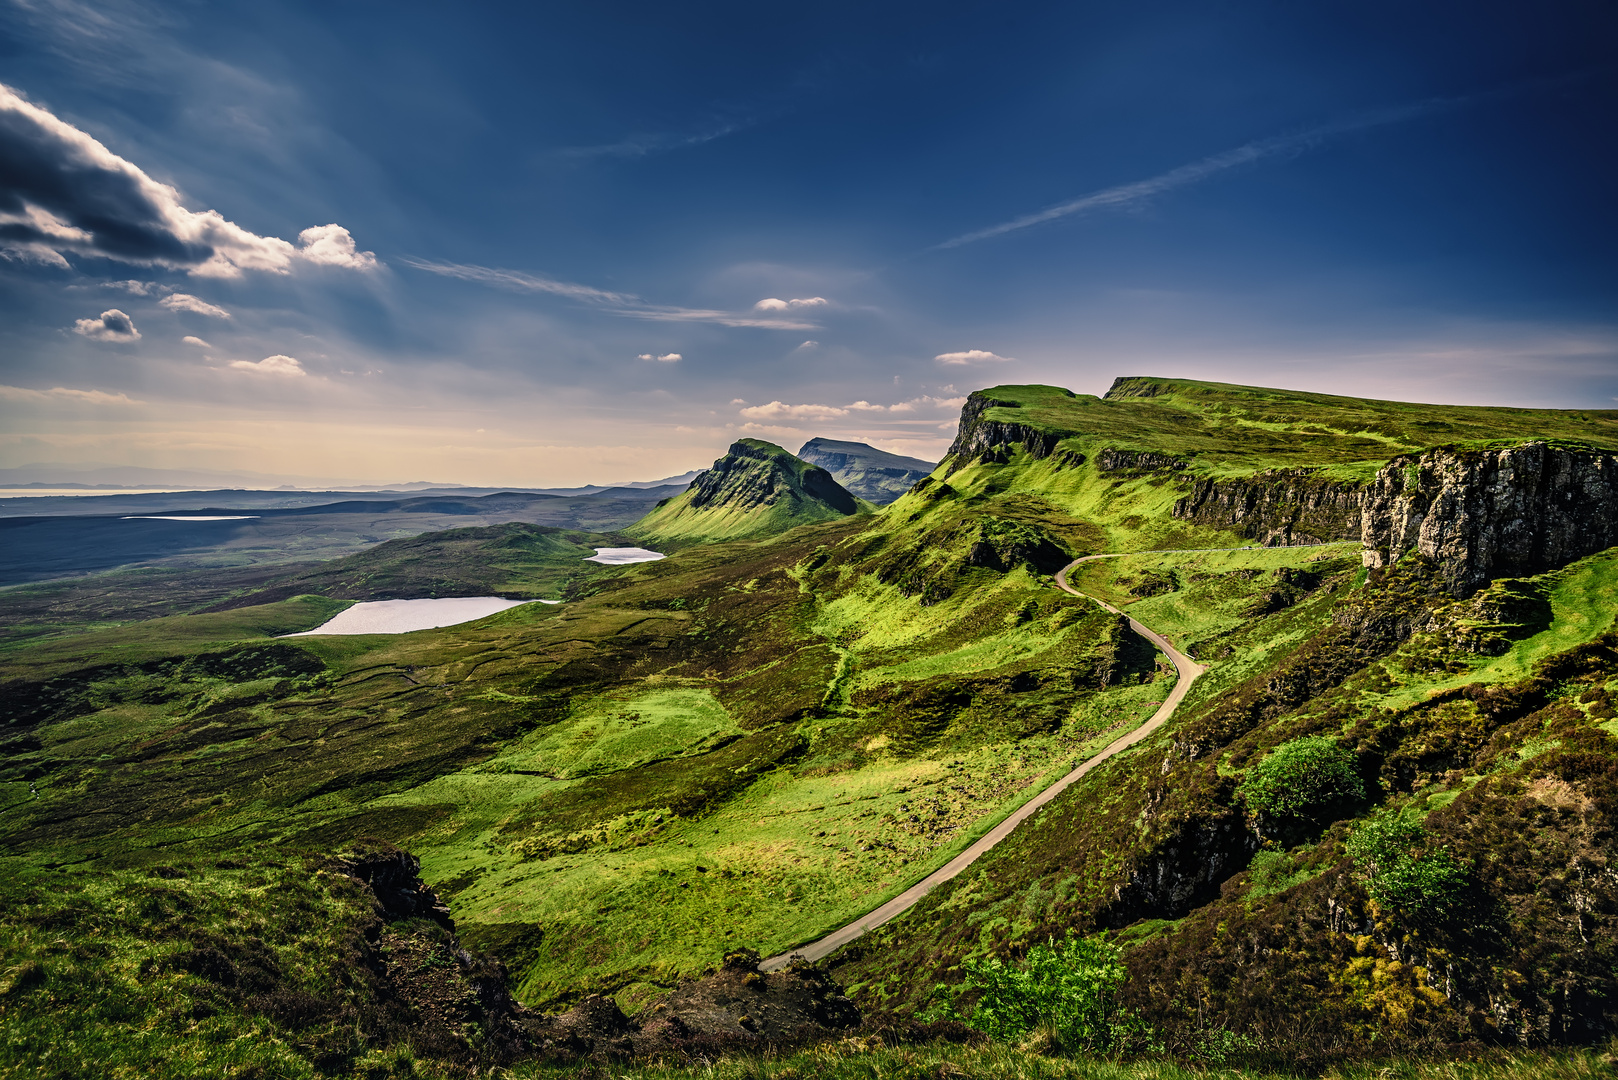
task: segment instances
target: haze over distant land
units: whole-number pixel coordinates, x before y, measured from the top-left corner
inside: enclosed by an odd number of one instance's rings
[[[0,8],[0,470],[44,462],[286,482],[378,487],[416,478],[485,487],[555,488],[651,480],[705,467],[741,438],[793,448],[820,437],[934,462],[950,445],[965,395],[976,386],[1047,383],[1101,395],[1116,374],[1153,374],[1408,401],[1593,409],[1618,406],[1618,204],[1611,198],[1618,11],[1584,2],[1465,8],[1385,3],[952,6],[484,6],[456,11],[408,0],[379,20],[370,8],[281,0],[198,9],[112,0]]]

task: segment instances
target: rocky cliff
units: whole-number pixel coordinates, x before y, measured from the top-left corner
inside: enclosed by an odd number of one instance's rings
[[[1190,493],[1175,503],[1173,517],[1228,529],[1272,547],[1358,539],[1361,532],[1361,507],[1365,491],[1361,485],[1321,479],[1312,468],[1265,471],[1245,480],[1198,480]]]
[[[1618,543],[1618,458],[1611,453],[1534,443],[1497,450],[1436,449],[1393,459],[1380,471],[1365,494],[1362,525],[1363,561],[1368,567],[1385,568],[1412,549],[1436,563],[1453,596],[1466,597],[1493,578],[1542,573]]]
[[[984,419],[983,415],[989,408],[1020,408],[1017,402],[995,399],[978,391],[970,394],[961,414],[957,436],[946,455],[950,462],[949,474],[975,460],[1005,462],[1012,444],[1022,444],[1029,455],[1037,459],[1046,458],[1054,452],[1061,436],[1026,424]]]

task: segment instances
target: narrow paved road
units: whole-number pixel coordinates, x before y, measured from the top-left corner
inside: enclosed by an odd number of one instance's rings
[[[951,861],[883,905],[818,940],[762,962],[760,970],[773,971],[784,967],[796,956],[815,962],[908,910],[939,885],[955,877],[1009,835],[1021,824],[1095,767],[1152,734],[1168,720],[1187,693],[1195,679],[1205,670],[1162,636],[1132,618],[1129,626],[1169,656],[1179,676],[1169,696],[1145,724],[1124,735],[1038,794]],[[1166,554],[1175,552],[1138,552],[1086,556],[1070,563],[1056,574],[1056,585],[1069,593],[1090,599],[1116,614],[1123,614],[1117,608],[1070,586],[1067,573],[1084,562],[1133,554]],[[1239,549],[1193,549],[1198,550],[1245,550]]]

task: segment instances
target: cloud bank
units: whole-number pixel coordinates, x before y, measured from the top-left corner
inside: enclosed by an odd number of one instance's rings
[[[97,341],[119,343],[130,342],[140,339],[141,335],[128,315],[117,309],[109,309],[94,319],[78,319],[73,329],[75,333]]]
[[[211,210],[197,212],[185,209],[175,188],[158,182],[87,134],[31,102],[7,85],[0,86],[0,247],[15,254],[66,268],[66,254],[105,258],[127,263],[183,270],[202,277],[236,277],[249,270],[288,274],[296,260],[361,269],[376,266],[375,254],[357,251],[348,230],[334,224],[303,231],[299,247],[279,238],[258,236]]]

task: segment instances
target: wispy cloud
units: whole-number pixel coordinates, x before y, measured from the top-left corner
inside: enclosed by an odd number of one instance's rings
[[[727,121],[689,133],[648,133],[631,135],[615,143],[564,148],[558,152],[560,157],[579,159],[606,158],[635,158],[697,146],[719,139],[752,126],[753,121]]]
[[[43,391],[19,387],[0,385],[0,400],[13,400],[39,403],[61,401],[103,405],[135,405],[144,403],[130,398],[124,393],[113,393],[97,390],[86,390],[58,387]]]
[[[1063,218],[1100,211],[1129,209],[1176,189],[1185,187],[1243,166],[1296,155],[1343,134],[1408,121],[1461,105],[1470,99],[1438,99],[1366,113],[1299,132],[1262,139],[1194,161],[1149,178],[1103,189],[993,226],[969,232],[935,245],[934,250],[954,248]]]
[[[696,309],[650,303],[633,294],[615,292],[512,270],[429,260],[406,256],[398,261],[415,269],[512,291],[557,295],[573,301],[599,307],[621,317],[670,322],[701,322],[727,326],[790,330],[817,330],[819,325],[799,318],[763,316],[712,309]]]
[[[175,311],[184,311],[220,319],[228,319],[232,317],[228,311],[192,295],[183,293],[175,293],[159,301],[159,306]]]

